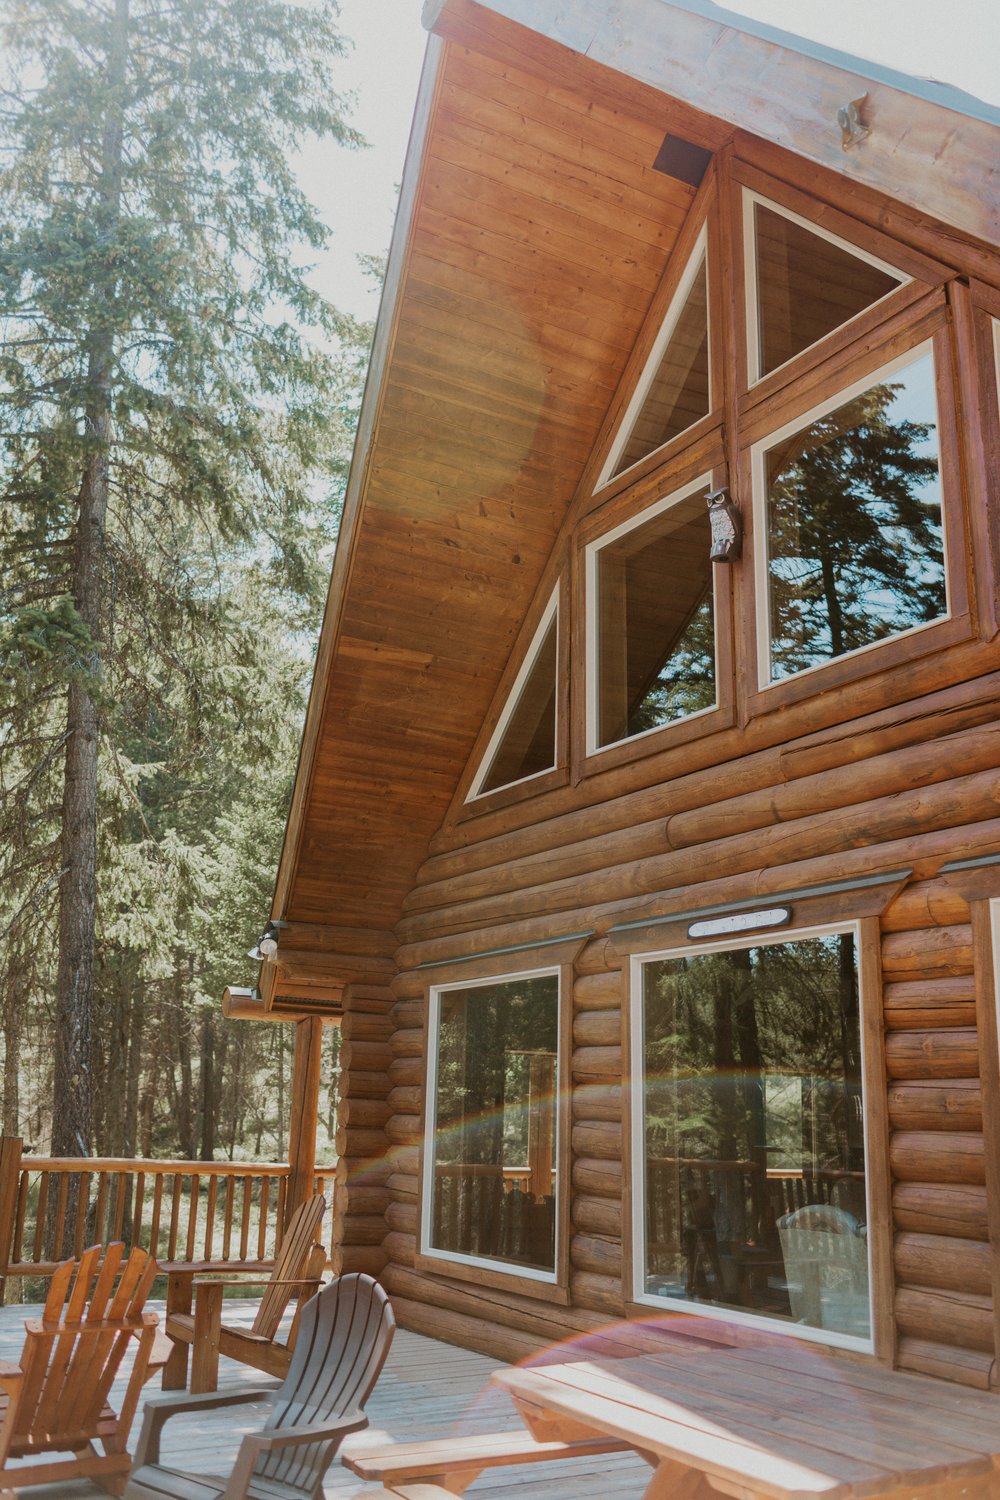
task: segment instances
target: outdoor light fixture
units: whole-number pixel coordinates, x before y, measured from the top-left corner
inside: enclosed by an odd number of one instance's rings
[[[255,961],[273,960],[277,956],[279,941],[279,930],[289,924],[278,920],[269,920],[262,935],[252,949],[248,950],[248,956]]]

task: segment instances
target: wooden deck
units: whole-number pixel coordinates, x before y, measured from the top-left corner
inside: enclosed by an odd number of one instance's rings
[[[501,1363],[406,1331],[398,1331],[384,1372],[367,1409],[372,1423],[367,1433],[351,1440],[356,1446],[364,1442],[409,1441],[448,1434],[520,1429],[522,1425],[506,1395],[489,1385],[490,1375]],[[543,1500],[637,1500],[649,1480],[650,1470],[642,1461],[630,1455],[613,1456],[534,1467],[498,1469],[483,1476],[465,1492],[470,1496],[519,1497]],[[164,1461],[203,1473],[226,1473],[243,1433],[260,1426],[260,1409],[249,1405],[217,1414],[197,1423],[168,1423],[163,1450]],[[17,1360],[21,1349],[24,1317],[36,1314],[35,1307],[0,1307],[0,1360]],[[339,1500],[378,1492],[379,1485],[365,1484],[336,1461],[327,1478],[325,1496]],[[27,1493],[36,1500],[104,1500],[105,1493],[87,1481],[39,1487]],[[269,1384],[265,1378],[223,1357],[220,1362],[220,1388]],[[226,1301],[226,1321],[251,1323],[256,1303]],[[146,1387],[149,1395],[159,1391],[158,1379]],[[141,1420],[141,1411],[130,1444],[134,1448]],[[163,1304],[150,1303],[162,1316]]]

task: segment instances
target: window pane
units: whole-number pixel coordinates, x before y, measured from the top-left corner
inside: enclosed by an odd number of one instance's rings
[[[870,1333],[859,1005],[854,938],[849,933],[646,963],[643,968],[643,1036],[645,1080],[646,1293],[738,1309],[863,1338]]]
[[[901,284],[901,280],[760,203],[755,205],[759,352],[759,373],[764,376],[845,323]]]
[[[930,353],[772,447],[766,455],[768,578],[771,677],[779,679],[941,617],[947,608],[933,357]]]
[[[613,472],[617,474],[685,430],[709,412],[709,358],[707,268],[703,256],[646,396]]]
[[[491,791],[552,768],[555,764],[557,635],[557,622],[555,616],[541,643],[479,793]]]
[[[683,718],[715,705],[714,608],[710,525],[704,491],[677,503],[603,548],[597,554],[599,654],[599,744],[604,745]]]
[[[555,1264],[555,1100],[557,1087],[558,975],[547,975],[440,993],[435,1116],[432,1248],[552,1272]]]

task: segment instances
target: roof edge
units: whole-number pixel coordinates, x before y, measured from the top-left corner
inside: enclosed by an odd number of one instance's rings
[[[393,343],[400,292],[408,256],[410,233],[414,218],[425,148],[445,48],[443,40],[432,33],[428,38],[401,181],[398,206],[394,223],[351,461],[326,604],[320,634],[289,811],[277,871],[271,909],[271,920],[284,918],[299,854],[304,816],[311,785],[314,759],[326,702],[330,662],[338,632],[341,609],[350,575],[355,541],[363,507],[369,455],[378,422],[384,373]]]

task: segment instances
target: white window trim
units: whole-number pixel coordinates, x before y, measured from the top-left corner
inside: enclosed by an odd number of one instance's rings
[[[559,635],[560,587],[557,585],[533,635],[500,717],[481,760],[480,767],[465,800],[468,803],[511,787],[519,786],[548,774],[559,765],[559,696],[558,689],[561,653]],[[556,628],[556,659],[555,752],[552,765],[484,792],[480,789],[488,776],[511,719],[520,701],[523,690],[553,620]]]
[[[952,617],[951,563],[944,489],[943,462],[940,466],[942,546],[946,601],[945,613],[929,620],[778,678],[771,677],[767,526],[766,455],[777,443],[803,429],[870,388],[929,354],[935,368],[935,388],[936,434],[941,432],[940,406],[936,385],[936,359],[932,338],[840,390],[828,399],[759,440],[750,448],[753,507],[756,634],[758,665],[758,690],[764,692],[826,669],[833,663],[863,656],[898,640],[917,635],[940,625]]]
[[[849,932],[854,934],[859,1000],[859,1024],[863,1024],[864,993],[862,979],[860,922],[852,921],[797,929],[787,928],[775,934],[745,934],[731,940],[682,946],[632,956],[630,968],[630,1011],[632,1100],[631,1147],[635,1167],[632,1186],[632,1301],[636,1304],[705,1317],[822,1344],[867,1353],[875,1353],[873,1293],[873,1236],[883,1230],[872,1219],[867,1081],[862,1048],[861,1084],[865,1166],[865,1191],[868,1233],[866,1237],[870,1334],[868,1339],[722,1306],[646,1293],[646,1214],[644,1045],[643,1026],[644,1016],[642,970],[644,964],[674,958],[699,956],[714,952],[766,946]]]
[[[810,349],[817,348],[834,332],[846,327],[873,308],[877,307],[902,286],[912,282],[913,277],[808,219],[747,188],[743,188],[743,225],[748,374],[750,388],[766,378],[770,379]],[[898,285],[876,301],[764,375],[760,372],[759,296],[755,206],[761,205],[897,280]]]
[[[507,1273],[511,1276],[554,1285],[558,1284],[559,1246],[559,1203],[562,1189],[560,1165],[561,1125],[559,1104],[563,1060],[561,1043],[563,994],[561,969],[557,966],[452,982],[431,987],[428,1022],[428,1048],[425,1096],[426,1118],[423,1147],[422,1195],[420,1254],[445,1263],[455,1263]],[[557,1044],[555,1096],[553,1110],[555,1128],[553,1158],[555,1168],[554,1205],[556,1231],[553,1271],[543,1271],[499,1258],[479,1257],[440,1249],[430,1244],[434,1215],[434,1181],[440,1012],[440,997],[445,992],[489,987],[555,975],[557,982]]]
[[[713,712],[719,708],[719,687],[718,676],[720,647],[715,568],[712,563],[713,623],[715,659],[715,701],[707,707],[622,739],[600,744],[598,714],[599,636],[598,555],[605,547],[697,493],[711,488],[711,473],[706,473],[653,504],[588,545],[585,550],[586,722],[586,747],[588,756],[599,754],[624,744],[633,744],[681,723],[687,723]]]
[[[595,494],[613,478],[622,479],[650,454],[644,455],[618,474],[614,472],[622,451],[628,441],[692,288],[703,256],[705,263],[706,284],[710,288],[710,273],[707,222],[701,229],[637,384],[621,419],[614,439],[594,488]],[[709,413],[716,395],[712,385],[712,333],[711,296],[706,299],[706,312],[709,354]]]

